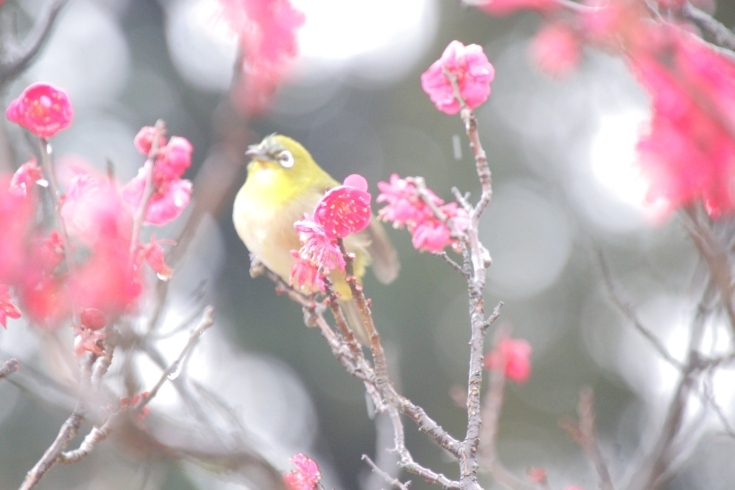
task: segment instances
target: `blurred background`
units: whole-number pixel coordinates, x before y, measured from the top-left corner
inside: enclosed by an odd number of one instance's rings
[[[562,79],[549,78],[532,65],[528,53],[529,41],[541,21],[534,13],[495,18],[451,0],[293,1],[307,18],[299,36],[300,55],[268,111],[245,122],[232,116],[228,96],[238,44],[212,0],[69,0],[38,60],[2,94],[4,106],[31,82],[48,81],[68,90],[76,112],[74,125],[54,139],[56,159],[103,168],[111,161],[119,181],[129,181],[143,162],[131,143],[139,128],[164,118],[171,134],[184,136],[194,144],[194,163],[186,177],[194,179],[206,160],[215,159],[214,187],[193,190],[203,213],[185,257],[177,263],[157,347],[171,362],[186,341],[187,331],[173,328],[204,302],[215,305],[216,323],[197,346],[182,376],[201,384],[227,406],[252,443],[278,470],[287,471],[290,456],[300,451],[319,461],[327,489],[380,488],[361,459],[392,445],[392,439],[367,412],[363,385],[344,372],[317,331],[304,327],[300,307],[275,293],[270,280],[249,277],[249,258],[231,223],[232,199],[246,176],[245,161],[226,149],[254,143],[276,131],[302,141],[322,167],[339,180],[354,172],[367,176],[372,192],[393,173],[425,176],[428,186],[449,202],[453,185],[477,198],[480,188],[460,119],[438,112],[420,87],[419,77],[453,39],[482,45],[497,71],[489,101],[477,110],[481,134],[493,174],[494,197],[482,223],[482,237],[493,257],[486,298],[488,309],[504,300],[501,320],[533,345],[533,374],[526,386],[509,385],[499,433],[499,457],[520,477],[531,467],[545,466],[553,489],[575,484],[589,490],[598,484],[580,449],[558,425],[558,419],[574,416],[580,388],[594,388],[601,444],[615,476],[623,474],[640,449],[649,447],[662,422],[677,375],[612,303],[600,273],[599,253],[605,257],[618,293],[676,356],[683,356],[694,308],[697,255],[678,221],[641,205],[646,189],[635,168],[635,141],[649,114],[647,98],[619,59],[588,49],[578,71]],[[466,285],[441,259],[414,251],[406,230],[389,230],[403,265],[396,283],[383,287],[371,275],[364,280],[379,330],[390,355],[392,374],[403,392],[456,437],[463,437],[467,413],[451,398],[466,385],[469,329]],[[22,318],[0,332],[0,355],[18,357],[23,364],[20,381],[0,383],[0,489],[14,489],[45,450],[70,412],[60,397],[46,396],[59,381],[43,333],[25,327]],[[51,469],[39,489],[196,489],[269,488],[232,471],[145,451],[118,439],[102,442],[90,457],[79,464]],[[668,489],[732,489],[735,443],[714,419],[691,412],[686,421],[694,427],[680,471]],[[185,427],[192,414],[183,410],[176,390],[169,383],[152,403],[148,429],[160,438],[195,447],[207,434],[194,424],[189,431],[165,427]],[[407,443],[417,461],[455,478],[455,464],[407,422]],[[713,393],[726,414],[735,421],[735,371],[723,369],[713,381]],[[14,9],[22,33],[49,2],[45,0],[6,1],[2,9]],[[6,122],[4,128],[15,166],[27,159],[30,147],[21,131]],[[153,385],[162,369],[142,355],[135,363],[145,386]],[[729,27],[735,26],[735,3],[721,1],[716,16]],[[156,237],[176,238],[186,220],[155,230]],[[713,350],[726,348],[725,333],[710,340]],[[405,475],[417,490],[429,487],[421,481]],[[220,195],[222,204],[201,202]]]

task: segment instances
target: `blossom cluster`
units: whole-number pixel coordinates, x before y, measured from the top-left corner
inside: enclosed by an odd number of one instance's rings
[[[461,42],[454,40],[446,47],[441,57],[430,66],[428,70],[421,75],[421,82],[423,90],[430,96],[431,101],[435,103],[437,109],[448,114],[456,114],[462,108],[457,96],[457,90],[463,102],[468,108],[473,109],[485,102],[491,93],[490,85],[495,75],[494,67],[490,63],[481,46],[474,44],[465,46]]]
[[[191,183],[180,178],[191,163],[192,146],[185,138],[173,137],[167,142],[159,129],[143,127],[133,143],[149,159],[137,176],[123,186],[110,177],[85,168],[66,169],[72,172],[63,192],[59,190],[56,214],[57,229],[47,229],[35,220],[41,208],[39,191],[55,179],[46,140],[71,125],[73,110],[68,97],[62,89],[39,83],[30,86],[11,103],[6,113],[8,119],[19,124],[40,138],[41,151],[48,164],[41,168],[34,157],[20,166],[13,176],[0,176],[0,226],[5,234],[0,246],[0,323],[5,326],[7,317],[19,318],[22,312],[30,322],[44,329],[55,329],[71,317],[76,332],[75,351],[79,356],[86,351],[102,355],[105,330],[118,316],[134,309],[144,287],[144,263],[148,264],[159,278],[166,279],[173,273],[166,263],[161,241],[152,237],[148,243],[140,243],[135,228],[145,224],[164,224],[179,216],[189,202]],[[143,196],[146,186],[150,189],[146,201]],[[157,145],[151,143],[158,136]],[[142,218],[136,223],[136,214]]]
[[[303,454],[299,453],[294,456],[290,461],[297,468],[284,475],[284,482],[289,490],[314,490],[318,486],[321,479],[321,474],[316,462]]]
[[[641,1],[619,0],[585,0],[577,5],[554,0],[489,0],[480,7],[491,13],[502,14],[523,8],[535,9],[543,13],[547,23],[536,36],[531,46],[531,54],[541,69],[556,75],[563,75],[573,70],[581,58],[581,47],[586,44],[617,54],[625,59],[631,71],[650,96],[652,115],[650,122],[638,141],[639,165],[649,184],[648,201],[663,205],[671,212],[700,202],[712,218],[735,211],[735,119],[732,109],[735,105],[735,60],[695,36],[696,28],[681,15],[684,0],[657,0],[658,8],[668,11],[667,18],[654,13],[650,5]]]
[[[371,217],[371,196],[367,191],[367,181],[360,175],[354,174],[347,177],[342,185],[329,189],[316,205],[313,215],[305,215],[304,219],[294,223],[302,245],[299,251],[290,251],[295,259],[289,280],[292,285],[310,290],[325,290],[324,277],[335,269],[343,271],[346,265],[338,240],[360,231],[369,225]]]
[[[421,193],[412,178],[401,179],[397,174],[393,174],[388,182],[379,182],[378,186],[381,192],[375,201],[388,203],[378,212],[378,217],[382,220],[390,222],[397,228],[405,226],[412,235],[412,244],[417,250],[437,253],[443,251],[447,245],[458,251],[459,245],[457,238],[452,233],[450,222],[458,233],[464,233],[469,224],[469,217],[467,211],[454,202],[446,204],[431,189],[424,189]]]
[[[264,109],[269,99],[282,79],[291,60],[298,54],[297,31],[305,22],[304,14],[292,6],[289,0],[219,0],[223,11],[223,17],[237,35],[242,53],[240,83],[234,90],[234,101],[243,109],[249,112],[258,112]]]

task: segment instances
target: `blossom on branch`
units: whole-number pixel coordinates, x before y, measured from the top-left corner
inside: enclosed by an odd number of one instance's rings
[[[503,338],[498,343],[495,349],[486,355],[484,362],[486,369],[492,370],[501,368],[505,377],[510,380],[516,383],[523,384],[529,379],[531,372],[530,358],[532,351],[530,344],[526,341],[522,339]]]
[[[41,168],[37,165],[37,161],[35,157],[31,157],[28,162],[22,164],[14,174],[10,183],[10,189],[12,193],[21,196],[27,196],[34,184],[44,180]]]
[[[423,198],[418,188],[412,179],[402,179],[396,174],[392,174],[389,182],[378,182],[380,192],[375,201],[388,203],[377,213],[380,220],[392,222],[395,228],[406,226],[412,236],[412,244],[418,251],[441,252],[445,247],[450,246],[456,250],[460,247],[455,236],[453,238],[449,224],[450,220],[457,231],[462,234],[469,226],[469,218],[466,210],[453,202],[446,204],[430,189],[423,189]],[[440,219],[436,214],[441,214],[445,220]]]
[[[360,175],[354,174],[347,177],[342,186],[338,186],[327,191],[317,205],[314,212],[314,221],[322,226],[327,236],[331,238],[343,238],[349,235],[360,231],[368,226],[371,218],[371,209],[370,204],[371,196],[367,191],[367,181]]]
[[[304,14],[292,6],[289,0],[219,0],[223,10],[223,17],[238,36],[241,54],[239,82],[232,93],[238,107],[247,112],[259,112],[265,109],[271,96],[284,77],[291,61],[298,53],[297,32],[305,20]]]
[[[462,108],[456,97],[455,91],[450,77],[454,77],[461,97],[469,108],[473,109],[485,102],[490,94],[490,83],[494,79],[495,71],[480,45],[473,44],[466,46],[455,40],[446,47],[440,59],[434,62],[421,76],[421,83],[424,90],[435,104],[437,109],[448,114],[456,114]]]
[[[284,482],[289,490],[314,490],[319,483],[321,476],[317,463],[303,454],[299,453],[289,460],[297,468],[284,475]]]
[[[152,182],[152,193],[148,202],[144,220],[147,224],[160,225],[165,225],[178,217],[190,202],[192,189],[192,183],[188,180],[180,178],[191,164],[192,145],[186,138],[173,136],[166,145],[160,148],[154,164]],[[122,198],[136,211],[139,207],[144,197],[147,177],[147,166],[139,168],[139,174],[122,187],[121,192]],[[139,151],[150,150],[155,131],[150,127],[145,127],[137,134],[135,143]]]
[[[67,128],[71,124],[73,117],[73,112],[71,104],[67,95],[64,91],[49,84],[37,83],[31,85],[24,90],[19,97],[11,102],[6,111],[7,119],[24,127],[37,136],[44,138],[52,137],[62,130]]]
[[[21,317],[21,311],[15,304],[12,297],[10,295],[8,286],[4,284],[0,284],[0,325],[7,329],[7,316],[13,319],[17,319]]]

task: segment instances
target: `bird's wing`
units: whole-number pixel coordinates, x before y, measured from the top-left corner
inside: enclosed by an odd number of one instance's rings
[[[400,267],[397,253],[389,239],[382,224],[373,216],[369,226],[362,232],[367,234],[369,241],[367,248],[368,252],[372,259],[372,268],[375,275],[380,282],[384,284],[389,284],[397,277]]]

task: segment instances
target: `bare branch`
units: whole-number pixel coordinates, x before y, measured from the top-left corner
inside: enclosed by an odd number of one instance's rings
[[[63,7],[67,2],[67,0],[53,0],[48,7],[35,23],[31,31],[28,35],[19,51],[13,59],[0,61],[0,86],[4,85],[22,73],[34,59],[48,39],[55,20]]]
[[[604,257],[602,251],[598,251],[597,257],[605,286],[613,303],[626,317],[643,336],[647,339],[662,358],[678,369],[683,369],[682,363],[673,356],[668,351],[661,341],[639,320],[633,309],[620,298],[615,289],[612,278],[612,274]]]
[[[722,47],[735,51],[735,33],[722,24],[709,14],[699,9],[688,2],[685,2],[682,8],[682,12],[684,17],[696,23],[702,29],[711,36],[715,43]]]
[[[362,460],[366,462],[372,469],[378,475],[391,485],[401,490],[408,490],[411,482],[409,481],[405,483],[400,482],[398,479],[392,477],[384,471],[379,468],[367,455],[363,455]]]

